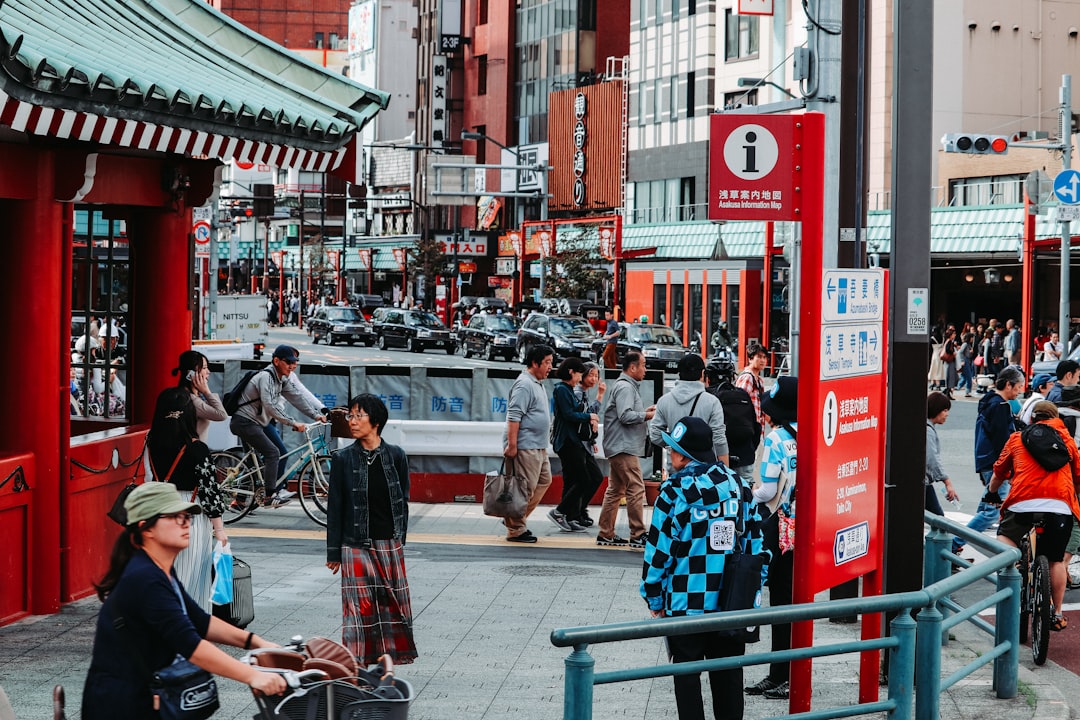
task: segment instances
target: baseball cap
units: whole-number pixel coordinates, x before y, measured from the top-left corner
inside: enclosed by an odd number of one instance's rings
[[[178,496],[175,486],[171,483],[151,481],[137,487],[129,494],[124,503],[124,507],[127,514],[127,525],[147,520],[155,516],[166,515],[184,512],[189,512],[193,514],[202,514],[202,508],[196,503],[184,501]]]
[[[290,364],[299,362],[299,351],[294,347],[282,344],[276,347],[273,353],[273,358],[281,359]]]
[[[686,416],[679,420],[671,429],[670,433],[660,432],[665,443],[675,451],[684,456],[700,462],[712,464],[718,461],[713,449],[712,431],[707,422],[700,418],[692,416]]]
[[[1056,379],[1056,377],[1046,373],[1041,373],[1034,376],[1031,385],[1032,389],[1036,389],[1048,383],[1053,383]]]
[[[791,423],[797,421],[798,390],[798,379],[793,376],[781,376],[777,381],[761,399],[761,407],[763,412],[769,415],[775,423]]]

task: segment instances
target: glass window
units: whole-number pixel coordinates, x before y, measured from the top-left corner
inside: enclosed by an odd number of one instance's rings
[[[673,76],[669,82],[669,116],[672,121],[678,119],[678,76]]]
[[[735,60],[757,56],[758,52],[759,20],[758,16],[739,15],[729,8],[725,12],[725,60]]]
[[[646,123],[645,119],[646,95],[646,82],[639,82],[637,86],[636,98],[637,106],[638,125],[643,127]]]
[[[73,249],[70,396],[70,414],[74,417],[101,419],[127,419],[126,393],[128,336],[127,323],[130,298],[130,256],[124,221],[105,218],[100,210],[92,210],[92,206],[76,206]]]
[[[672,0],[671,5],[671,17],[672,21],[678,21],[680,14],[680,0]]]
[[[488,64],[488,59],[486,54],[477,57],[477,94],[482,96],[487,94]]]
[[[655,124],[660,122],[662,118],[663,108],[663,92],[661,79],[656,79],[653,83],[653,102],[652,106],[653,122]]]
[[[315,49],[324,49],[324,32],[315,32],[314,37]]]
[[[686,112],[686,117],[694,117],[696,100],[695,95],[695,88],[696,76],[695,72],[691,71],[687,75],[686,100],[685,104]]]

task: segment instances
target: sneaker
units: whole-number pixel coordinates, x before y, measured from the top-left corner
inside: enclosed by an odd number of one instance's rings
[[[578,533],[584,533],[588,532],[587,527],[581,524],[576,520],[567,520],[573,532]]]
[[[534,536],[531,532],[527,530],[519,536],[509,536],[505,539],[509,542],[532,544],[538,541],[535,535]]]
[[[570,523],[563,514],[557,511],[557,509],[553,508],[548,512],[547,517],[564,532],[573,532],[573,529]]]
[[[767,691],[774,690],[784,683],[774,680],[767,676],[755,684],[744,688],[745,693],[752,696],[757,696],[762,695]]]
[[[624,546],[628,545],[628,541],[625,538],[615,535],[609,538],[598,536],[595,543],[599,546]]]
[[[629,540],[629,545],[631,549],[640,550],[644,550],[647,537],[645,533],[640,535]]]
[[[772,689],[766,690],[762,693],[762,696],[767,699],[789,699],[789,681],[785,681]]]
[[[592,518],[586,514],[573,521],[586,528],[591,527],[595,524]]]
[[[295,497],[297,493],[283,488],[278,490],[276,496],[280,504],[283,504],[291,500]]]

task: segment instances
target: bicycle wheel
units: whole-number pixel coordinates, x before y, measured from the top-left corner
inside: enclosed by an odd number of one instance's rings
[[[1030,546],[1025,536],[1020,548],[1021,554],[1018,569],[1021,578],[1020,591],[1020,598],[1019,643],[1027,643],[1029,636],[1029,626],[1031,611],[1031,585]]]
[[[211,460],[214,466],[217,479],[227,493],[229,502],[222,519],[225,524],[232,524],[248,514],[256,502],[255,472],[236,454],[226,451],[219,451],[211,454]]]
[[[1033,659],[1036,665],[1043,665],[1047,658],[1052,616],[1049,563],[1046,556],[1038,555],[1035,560],[1033,583],[1033,597],[1031,643]]]
[[[298,479],[298,488],[301,505],[307,515],[318,524],[325,527],[327,523],[326,516],[327,499],[331,460],[330,455],[320,455],[311,459],[303,468]]]

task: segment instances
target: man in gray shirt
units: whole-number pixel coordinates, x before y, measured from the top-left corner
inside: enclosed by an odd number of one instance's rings
[[[506,518],[504,522],[507,529],[507,542],[536,543],[538,538],[527,528],[526,521],[544,496],[551,483],[551,470],[547,452],[551,422],[548,398],[541,382],[547,378],[553,363],[553,350],[545,345],[536,345],[530,348],[525,360],[526,368],[511,386],[507,404],[507,424],[504,436],[504,455],[507,460],[506,472],[525,476],[531,493],[524,516],[518,519]]]
[[[604,412],[604,430],[603,447],[610,466],[609,480],[600,514],[597,546],[630,546],[643,550],[648,529],[644,522],[644,485],[639,458],[645,453],[647,441],[647,421],[653,417],[655,406],[644,407],[640,394],[640,383],[646,372],[646,361],[638,351],[628,351],[622,362],[623,371],[612,385],[607,406]],[[630,532],[630,540],[616,536],[614,529],[620,501],[625,496]]]

